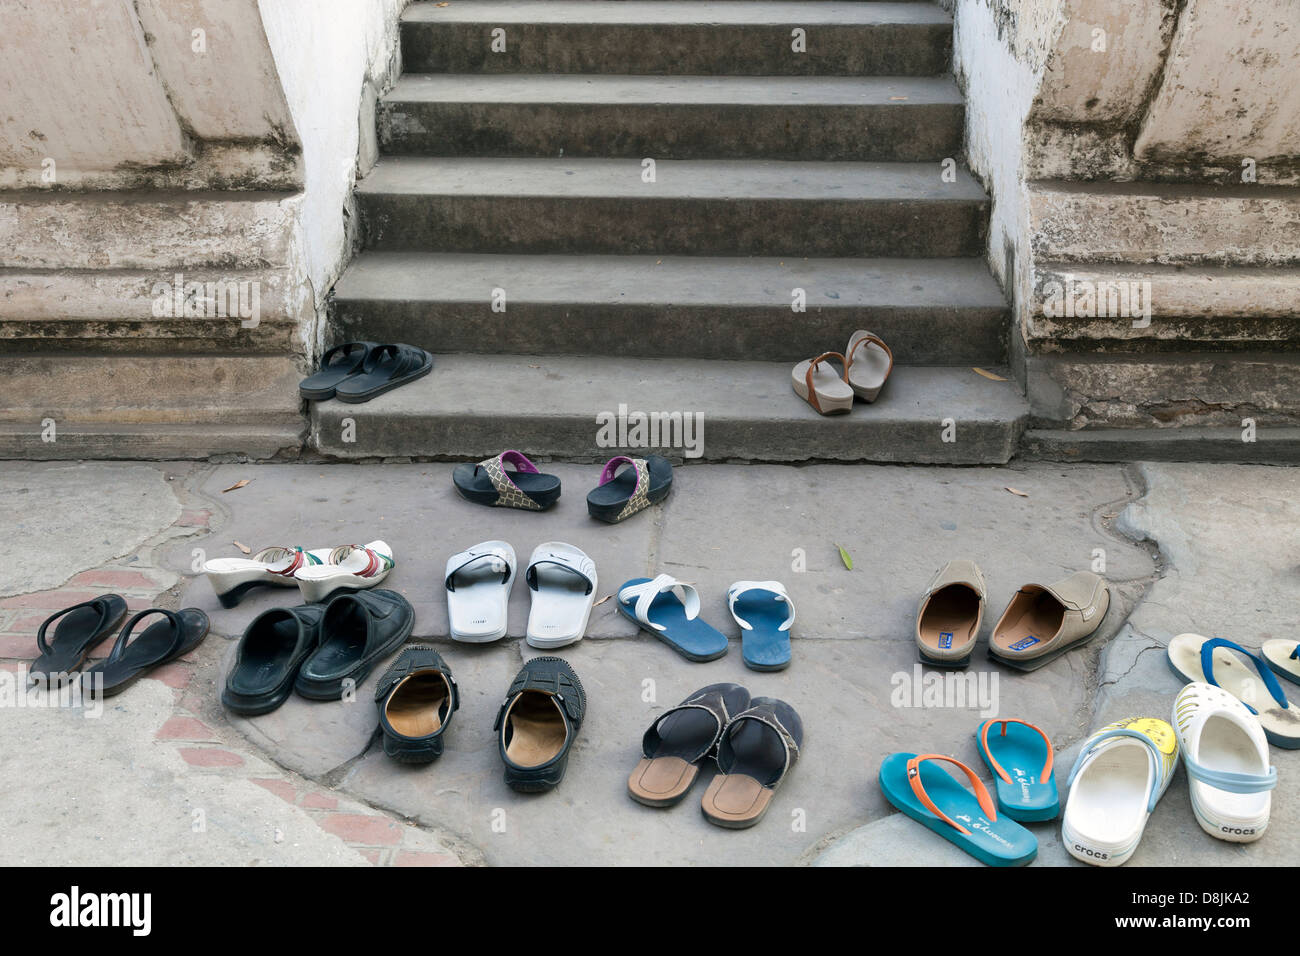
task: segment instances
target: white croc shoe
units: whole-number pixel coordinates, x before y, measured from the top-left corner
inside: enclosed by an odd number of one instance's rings
[[[1127,861],[1137,848],[1150,815],[1167,788],[1177,768],[1177,740],[1172,726],[1156,718],[1128,718],[1102,728],[1085,742],[1068,777],[1070,789],[1062,823],[1062,838],[1068,852],[1080,861],[1099,866],[1118,866]]]
[[[526,573],[526,582],[532,593],[531,605],[526,632],[527,644],[542,649],[553,649],[577,642],[584,636],[595,599],[597,576],[594,561],[577,547],[561,542],[545,542],[537,547],[532,554]]]
[[[218,599],[223,607],[231,608],[237,605],[247,591],[257,586],[294,586],[297,582],[295,575],[301,568],[324,564],[329,554],[328,549],[308,550],[295,546],[274,546],[263,549],[250,557],[215,558],[204,562],[203,571],[211,583]]]
[[[450,556],[446,564],[445,578],[450,634],[454,640],[472,643],[491,642],[504,637],[507,631],[509,597],[516,574],[517,555],[510,543],[491,539]]]
[[[1188,684],[1175,698],[1172,718],[1188,779],[1192,806],[1199,825],[1209,834],[1224,841],[1243,843],[1257,841],[1268,827],[1271,805],[1271,791],[1277,784],[1277,770],[1269,764],[1268,742],[1259,721],[1240,700],[1220,688],[1199,681]]]
[[[366,545],[343,545],[327,552],[324,562],[304,564],[293,574],[298,584],[304,603],[317,603],[325,600],[336,591],[342,588],[356,590],[372,588],[382,582],[394,566],[392,549],[383,540],[375,540]]]

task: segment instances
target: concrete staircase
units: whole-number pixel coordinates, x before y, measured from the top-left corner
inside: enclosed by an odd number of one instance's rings
[[[452,4],[414,3],[402,16],[404,75],[378,106],[379,162],[356,190],[364,245],[333,291],[331,337],[410,342],[437,353],[434,374],[364,405],[314,404],[310,442],[324,455],[352,459],[407,457],[474,459],[514,446],[536,455],[589,460],[613,453],[598,429],[610,416],[662,413],[704,421],[701,447],[654,449],[674,457],[756,461],[855,460],[943,463],[1005,462],[1014,454],[1029,410],[1016,384],[977,374],[1006,366],[1008,307],[983,262],[989,199],[959,165],[964,105],[948,69],[952,21],[938,6],[916,2],[458,0]],[[797,360],[843,347],[858,327],[877,331],[894,349],[897,369],[878,403],[824,420],[791,392],[789,370]]]

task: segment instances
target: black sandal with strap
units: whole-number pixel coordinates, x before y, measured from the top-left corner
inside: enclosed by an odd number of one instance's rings
[[[82,667],[89,652],[102,642],[122,620],[127,611],[126,601],[118,594],[106,594],[86,602],[68,607],[47,618],[40,626],[36,640],[40,655],[31,665],[29,673],[34,680],[45,680],[57,675],[66,675]],[[46,638],[47,629],[57,620],[52,641]]]
[[[360,371],[344,379],[336,388],[335,397],[344,403],[363,403],[388,391],[427,375],[433,369],[433,356],[425,350],[404,344],[384,344],[373,347],[367,355]]]
[[[159,607],[139,612],[128,621],[107,658],[84,670],[88,691],[99,691],[98,682],[102,679],[102,697],[116,695],[156,668],[184,655],[199,645],[208,633],[209,619],[201,609],[187,608],[176,613]],[[161,615],[164,619],[150,624],[134,641],[130,639],[139,622],[150,615]]]
[[[732,717],[741,713],[750,706],[750,692],[742,686],[732,683],[719,683],[699,689],[678,705],[659,715],[643,737],[642,748],[643,757],[628,779],[628,791],[632,799],[647,806],[664,807],[675,805],[682,800],[697,778],[702,761],[716,752],[716,747]]]
[[[323,354],[318,371],[301,382],[299,386],[300,396],[309,401],[327,400],[335,396],[337,385],[345,379],[360,372],[368,355],[377,346],[372,341],[347,342],[332,347]]]
[[[803,728],[799,716],[788,703],[774,698],[756,697],[750,703],[750,707],[731,720],[717,746],[717,762],[720,772],[713,780],[702,798],[701,809],[711,823],[730,829],[740,829],[754,826],[767,811],[776,791],[799,757],[803,739]]]
[[[453,471],[453,482],[459,494],[466,499],[479,504],[533,511],[545,510],[555,504],[561,493],[561,483],[559,477],[543,473],[522,453],[514,450],[507,450],[499,455],[475,464],[460,464]],[[515,470],[507,471],[506,464],[513,465]]]

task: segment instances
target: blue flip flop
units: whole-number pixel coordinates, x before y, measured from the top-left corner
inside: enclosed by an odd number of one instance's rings
[[[795,619],[795,609],[783,585],[776,581],[738,581],[730,586],[728,593],[729,606],[733,617],[742,628],[742,654],[745,665],[756,671],[778,671],[787,668],[791,661],[790,629]]]
[[[954,758],[936,754],[916,754],[902,752],[891,754],[882,762],[878,779],[886,799],[895,807],[985,864],[1003,867],[1026,865],[1036,857],[1039,843],[1033,834],[1011,818],[998,815],[990,793],[972,769]],[[932,761],[948,762],[963,771],[975,789],[973,793]]]
[[[653,579],[635,578],[624,583],[616,595],[618,612],[672,647],[689,660],[699,662],[715,660],[726,654],[728,646],[726,637],[699,617],[700,601],[697,589],[666,574],[661,574]]]
[[[994,775],[998,807],[1010,818],[1024,822],[1054,820],[1060,812],[1059,792],[1053,772],[1054,752],[1049,738],[1040,728],[1026,721],[1013,719],[987,719],[976,731],[979,752],[986,765]],[[1001,734],[990,734],[990,727],[1001,725]]]

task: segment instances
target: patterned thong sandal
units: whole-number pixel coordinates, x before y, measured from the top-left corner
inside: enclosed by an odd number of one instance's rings
[[[847,380],[848,363],[843,355],[832,351],[799,363],[792,369],[792,387],[796,394],[810,404],[819,414],[826,415],[847,413],[853,408],[854,392]],[[844,371],[838,374],[827,362],[832,359],[837,360]]]
[[[458,464],[453,473],[453,481],[459,494],[468,500],[482,505],[517,508],[521,510],[542,511],[554,505],[561,493],[561,483],[559,477],[543,473],[520,451],[508,450],[499,455],[476,464]],[[506,464],[514,465],[514,472],[507,472]]]
[[[603,469],[598,486],[587,495],[588,509],[592,517],[610,523],[617,523],[665,499],[671,490],[673,473],[671,464],[662,456],[650,456],[644,459],[616,456],[608,461]],[[631,465],[632,469],[618,470],[625,465]]]

